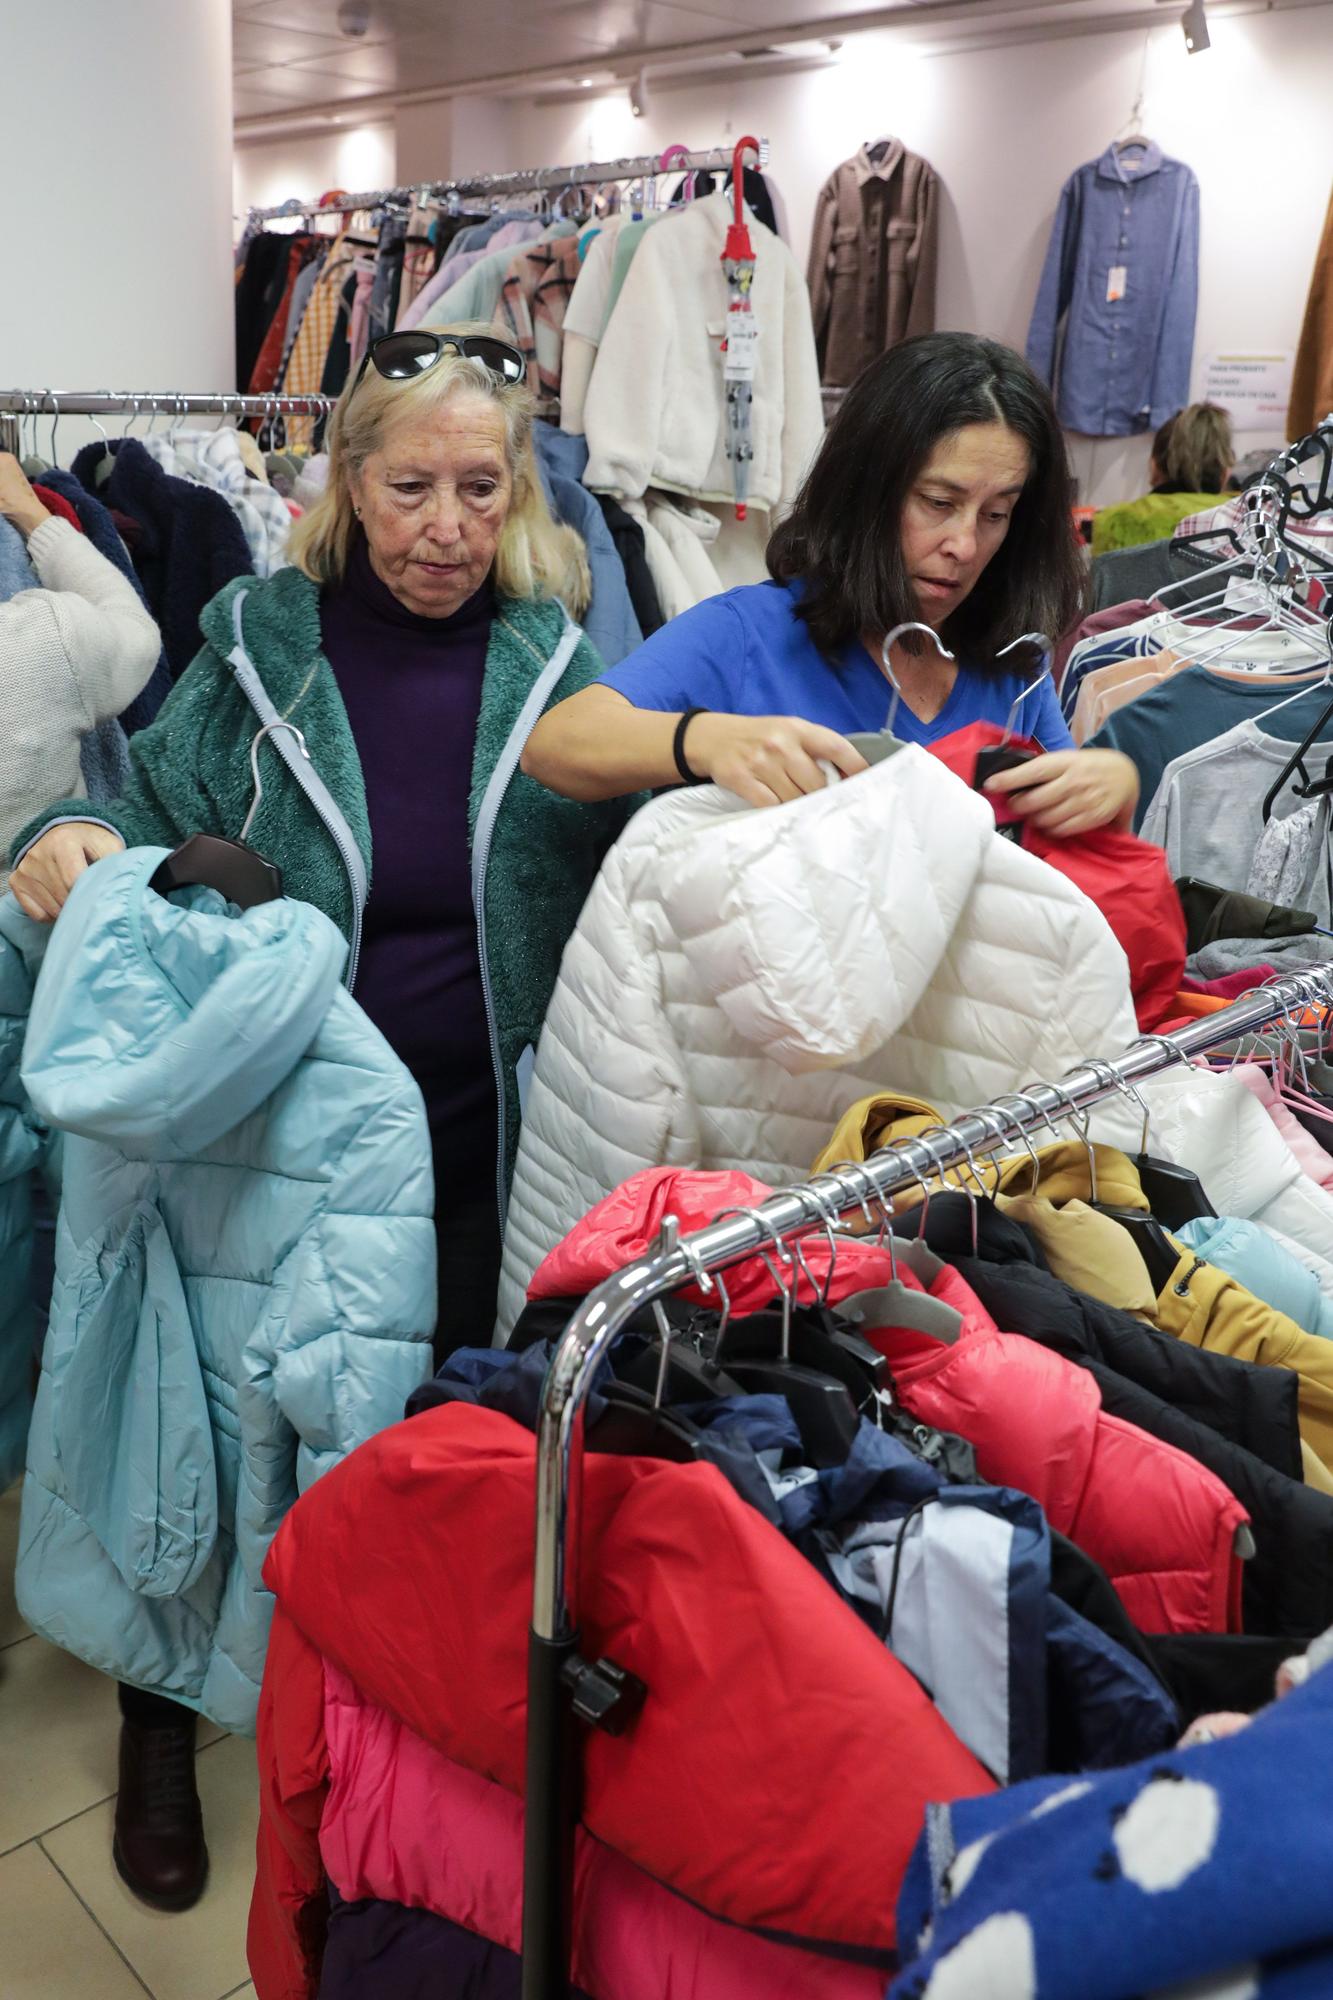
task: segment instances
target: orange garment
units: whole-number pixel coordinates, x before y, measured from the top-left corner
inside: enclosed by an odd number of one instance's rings
[[[1331,197],[1316,257],[1294,369],[1287,434],[1293,442],[1307,435],[1333,408],[1333,201]]]

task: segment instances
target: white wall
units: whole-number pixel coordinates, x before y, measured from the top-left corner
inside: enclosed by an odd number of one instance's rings
[[[14,22],[0,125],[0,184],[4,189],[8,281],[0,290],[0,381],[5,387],[223,389],[233,382],[231,242],[231,22],[229,0],[120,0],[102,7],[75,0],[43,0]],[[87,426],[60,425],[62,456]]]
[[[389,120],[328,131],[237,145],[234,158],[232,200],[235,231],[237,236],[250,206],[276,206],[293,197],[305,201],[337,187],[353,193],[398,185],[397,146],[394,122]]]
[[[634,120],[625,93],[554,106],[511,108],[509,167],[597,159],[684,143],[707,147],[755,130],[773,143],[772,172],[787,205],[794,250],[804,262],[815,197],[827,174],[863,140],[893,132],[933,162],[944,183],[938,324],[989,333],[1021,347],[1060,188],[1067,175],[1124,129],[1143,78],[1145,127],[1166,150],[1193,165],[1202,186],[1202,241],[1196,361],[1216,351],[1294,349],[1333,172],[1333,121],[1327,110],[1328,79],[1333,75],[1333,6],[1298,11],[1215,20],[1210,50],[1189,57],[1175,17],[1153,28],[1054,40],[1016,47],[924,55],[913,52],[910,28],[848,38],[836,66],[802,73],[669,88],[649,75],[649,115]],[[1084,498],[1096,504],[1144,489],[1147,441],[1073,441]],[[1241,450],[1284,441],[1275,433],[1240,439]]]
[[[514,164],[515,122],[513,111],[507,103],[473,97],[400,108],[396,117],[398,166],[404,184],[508,170]]]

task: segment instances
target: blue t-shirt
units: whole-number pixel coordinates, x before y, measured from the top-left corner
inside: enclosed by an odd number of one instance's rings
[[[834,666],[818,650],[805,623],[796,616],[799,587],[771,582],[737,588],[708,600],[671,621],[600,680],[639,708],[670,713],[696,707],[723,713],[796,716],[846,735],[883,729],[893,695],[884,673],[859,641],[852,640]],[[927,745],[977,721],[1007,724],[1014,704],[1035,673],[981,673],[962,663],[943,710],[930,722],[922,722],[903,700],[898,703],[892,731],[903,742]],[[1015,722],[1015,733],[1033,737],[1049,751],[1074,747],[1049,676],[1025,700]]]

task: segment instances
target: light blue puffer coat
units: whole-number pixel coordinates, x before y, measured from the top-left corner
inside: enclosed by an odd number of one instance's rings
[[[110,1674],[193,1705],[230,1730],[252,1731],[271,1609],[260,1570],[273,1533],[301,1490],[365,1438],[401,1417],[405,1397],[430,1372],[435,1255],[430,1147],[418,1086],[339,982],[347,945],[331,921],[307,904],[283,898],[234,917],[214,892],[194,889],[166,900],[147,886],[164,850],[141,847],[105,860],[81,877],[51,938],[34,995],[21,1075],[34,1111],[65,1134],[55,1290],[28,1450],[16,1588],[22,1612],[40,1633]]]
[[[33,1238],[33,1186],[37,1170],[52,1166],[59,1144],[40,1124],[27,1101],[20,1077],[20,1062],[33,988],[49,932],[23,915],[12,896],[0,897],[0,1493],[22,1472],[31,1403],[31,1366],[38,1320],[30,1290]]]

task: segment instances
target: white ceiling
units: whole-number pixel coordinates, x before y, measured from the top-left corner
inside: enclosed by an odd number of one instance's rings
[[[367,32],[351,37],[339,26],[340,0],[233,0],[235,115],[241,135],[318,112],[383,114],[398,100],[498,86],[521,75],[548,86],[589,71],[626,76],[646,60],[654,67],[700,53],[717,54],[852,32],[859,27],[905,25],[936,40],[1017,39],[1082,32],[1184,9],[1185,0],[362,0]],[[1274,0],[1208,0],[1218,11],[1249,11]]]

